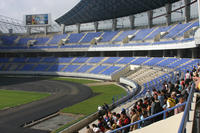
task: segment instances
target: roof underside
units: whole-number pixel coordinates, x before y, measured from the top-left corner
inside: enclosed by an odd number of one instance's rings
[[[81,0],[77,5],[68,12],[61,17],[56,20],[56,22],[60,24],[71,25],[79,23],[87,23],[92,22],[105,20],[123,17],[140,13],[144,12],[165,6],[165,4],[169,3],[173,3],[180,0]]]

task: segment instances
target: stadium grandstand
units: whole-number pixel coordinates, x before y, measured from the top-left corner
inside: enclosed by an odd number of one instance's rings
[[[171,133],[200,133],[200,128],[199,118],[200,106],[199,102],[200,90],[200,59],[200,0],[81,0],[78,4],[69,11],[54,21],[49,19],[50,23],[42,25],[34,25],[35,23],[31,22],[32,25],[28,25],[28,17],[24,20],[18,20],[0,15],[0,74],[4,76],[12,75],[29,76],[38,76],[69,77],[98,80],[115,84],[119,84],[126,90],[127,94],[121,98],[113,96],[112,103],[108,105],[96,107],[96,111],[75,122],[69,126],[65,126],[51,133],[72,133],[76,132],[83,133],[87,132],[90,133],[124,133],[133,132],[144,133],[151,132],[158,133],[162,132]],[[28,125],[35,125],[50,118],[42,119],[49,114],[41,114],[41,116],[28,121],[24,121],[19,125],[7,122],[0,122],[0,133],[2,128],[4,133],[14,130],[31,132]],[[48,132],[41,129],[32,131],[38,133]],[[59,107],[59,110],[63,109],[64,105]]]

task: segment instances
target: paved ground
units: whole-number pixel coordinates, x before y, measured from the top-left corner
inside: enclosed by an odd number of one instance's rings
[[[7,78],[3,77],[0,77],[0,89],[17,90],[33,91],[38,92],[49,92],[53,94],[49,97],[45,99],[21,106],[16,108],[12,108],[8,110],[0,111],[0,133],[49,133],[49,131],[45,131],[37,130],[26,128],[26,129],[21,127],[26,123],[30,123],[31,122],[45,117],[56,112],[65,107],[67,107],[80,102],[86,99],[87,99],[93,95],[91,89],[88,87],[80,84],[72,83],[65,81],[55,81],[47,79],[35,78],[28,77],[24,78],[22,77],[18,78],[12,77]]]

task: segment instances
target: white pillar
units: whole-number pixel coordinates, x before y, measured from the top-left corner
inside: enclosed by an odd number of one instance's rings
[[[196,0],[198,1],[198,10],[199,22],[199,27],[200,25],[200,0]]]

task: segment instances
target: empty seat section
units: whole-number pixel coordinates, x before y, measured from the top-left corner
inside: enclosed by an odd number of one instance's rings
[[[149,60],[151,58],[147,58],[142,57],[138,58],[129,64],[140,65],[145,62]]]
[[[122,39],[124,39],[130,35],[133,35],[136,31],[137,30],[132,30],[130,31],[125,31],[118,36],[114,41],[115,42],[119,42],[124,40]]]
[[[83,66],[76,71],[82,73],[89,71],[88,70],[94,66],[91,65],[85,65]]]
[[[9,62],[9,58],[0,58],[0,63],[8,63]]]
[[[88,62],[86,61],[90,58],[88,57],[78,57],[71,63],[83,63]]]
[[[69,36],[68,41],[68,43],[78,43],[80,40],[84,35],[84,33],[73,33]]]
[[[104,57],[95,57],[91,58],[88,62],[89,63],[98,63],[104,59]]]
[[[32,71],[35,65],[36,64],[26,64],[20,69],[17,70],[21,71]]]
[[[0,40],[2,41],[3,45],[10,45],[14,44],[14,42],[17,38],[17,36],[0,36]]]
[[[103,63],[110,64],[116,63],[121,57],[109,57],[108,59],[103,62]]]
[[[87,33],[87,34],[81,41],[81,43],[88,43],[92,41],[95,37],[99,37],[102,33],[103,32],[91,32]]]
[[[42,58],[28,58],[27,61],[29,63],[39,63],[41,59]]]
[[[57,58],[51,57],[45,57],[47,58],[42,58],[44,59],[40,62],[47,63],[57,63],[57,61],[58,63]]]
[[[36,42],[35,44],[37,45],[41,45],[46,44],[49,39],[50,38],[44,37],[39,37],[41,38],[37,38],[33,39],[37,41]]]
[[[188,26],[189,26],[190,23],[185,23],[187,24],[179,24],[177,25],[171,30],[169,32],[166,36],[163,37],[165,38],[172,38],[176,36],[174,35],[176,35],[181,31]]]
[[[100,74],[108,75],[111,75],[112,74],[121,68],[122,67],[116,66],[112,66],[110,67]]]
[[[21,67],[23,64],[15,64],[15,66],[12,65],[10,70],[13,71],[18,71]]]
[[[58,44],[59,43],[61,39],[63,39],[67,37],[67,34],[62,34],[64,35],[54,35],[54,36],[50,42],[47,44]]]
[[[20,38],[18,42],[16,43],[19,45],[27,45],[27,42],[30,40],[35,40],[32,38]]]
[[[47,70],[50,72],[58,72],[62,71],[62,70],[65,66],[66,65],[61,65],[58,64],[54,65]]]
[[[180,34],[176,35],[179,37],[185,35],[183,34],[194,27],[198,27],[199,25],[199,21],[196,21],[194,22],[189,26],[182,31],[178,33]]]
[[[112,40],[114,36],[115,37],[119,32],[120,31],[111,31],[109,32],[105,32],[102,36],[102,40],[99,42],[108,42]]]
[[[34,69],[34,71],[46,71],[48,69],[49,65],[44,64],[41,64],[37,65]]]
[[[164,61],[160,63],[156,64],[156,66],[165,67],[170,64],[178,60],[179,59],[173,58],[169,58]]]
[[[163,60],[165,59],[163,58],[153,58],[153,59],[143,64],[144,65],[152,66],[162,61]]]
[[[28,58],[14,58],[12,62],[17,63],[25,63],[27,59]]]
[[[58,58],[58,62],[61,63],[71,63],[71,61],[75,58],[69,57],[71,58],[66,58],[62,57],[64,58]]]
[[[143,40],[147,35],[151,33],[154,29],[143,29],[138,32],[137,33],[134,38],[131,39],[131,41]]]
[[[1,64],[0,67],[0,71],[3,71],[5,66],[5,64]]]
[[[149,35],[146,39],[145,37],[145,40],[149,40],[155,38],[153,37],[157,37],[155,36],[162,32],[166,32],[173,26],[168,26],[166,27],[160,27]]]
[[[130,57],[124,57],[124,58],[117,62],[117,64],[127,64],[134,60],[136,58]]]
[[[75,72],[75,70],[79,67],[81,66],[79,65],[68,65],[64,70],[64,72]]]
[[[179,60],[167,66],[167,67],[171,68],[175,68],[189,61],[190,60],[192,59],[179,59]]]
[[[90,72],[90,73],[97,74],[98,74],[102,71],[108,67],[109,66],[97,66],[95,69]]]

